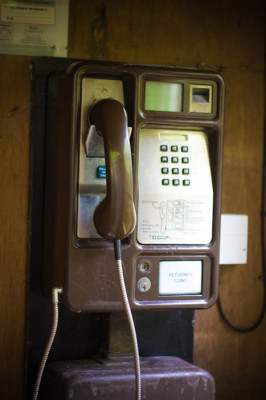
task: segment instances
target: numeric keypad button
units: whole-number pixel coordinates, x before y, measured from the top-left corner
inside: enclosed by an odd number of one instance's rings
[[[161,145],[160,148],[160,150],[164,152],[167,151],[168,151],[168,146],[166,145]]]
[[[171,160],[172,163],[178,163],[179,161],[178,157],[172,157]]]
[[[176,175],[179,174],[179,168],[172,168],[172,174]]]
[[[178,179],[173,179],[172,181],[172,185],[175,186],[179,186],[180,184],[180,180]]]

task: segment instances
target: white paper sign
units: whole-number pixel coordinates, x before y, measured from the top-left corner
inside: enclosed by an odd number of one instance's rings
[[[67,57],[68,24],[69,0],[29,1],[23,1],[0,1],[0,53],[5,54],[11,54],[45,56]]]

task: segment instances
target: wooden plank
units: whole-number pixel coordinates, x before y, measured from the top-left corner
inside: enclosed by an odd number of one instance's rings
[[[253,325],[259,316],[262,308],[263,296],[263,284],[259,278],[262,272],[260,223],[262,179],[264,101],[264,74],[260,72],[244,71],[233,71],[223,73],[227,89],[226,104],[226,121],[224,146],[222,212],[226,213],[247,214],[249,218],[248,253],[248,265],[221,266],[220,285],[220,296],[225,313],[231,323],[239,328],[246,328]],[[265,342],[266,320],[253,332],[245,334],[236,333],[225,325],[221,320],[216,307],[212,309],[196,313],[195,348],[195,363],[212,373],[216,381],[217,399],[239,399],[260,398],[264,392],[264,379],[266,346]],[[260,65],[263,71],[263,58]]]
[[[30,59],[26,57],[6,56],[0,55],[0,74],[1,78],[0,85],[0,158],[1,162],[0,173],[1,190],[0,203],[0,219],[1,223],[0,238],[0,264],[1,268],[0,287],[1,298],[0,307],[1,324],[0,331],[0,365],[1,387],[0,391],[2,399],[17,399],[21,398],[24,381],[24,349],[26,281],[27,271],[27,254],[29,235],[28,226],[29,222],[28,205],[30,182],[29,172],[30,156],[29,150],[30,140],[30,116],[31,110],[29,69]]]

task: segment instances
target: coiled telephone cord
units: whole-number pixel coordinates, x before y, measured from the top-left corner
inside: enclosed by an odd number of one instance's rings
[[[135,364],[135,368],[136,390],[136,400],[141,400],[141,378],[140,363],[138,347],[138,343],[136,333],[135,326],[131,311],[129,302],[128,300],[126,288],[124,280],[123,267],[122,263],[121,250],[121,240],[115,240],[114,243],[115,259],[116,259],[118,275],[123,301],[124,306],[127,317],[131,335],[133,347],[134,360]]]

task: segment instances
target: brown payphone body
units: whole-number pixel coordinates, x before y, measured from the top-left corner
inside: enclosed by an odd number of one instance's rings
[[[224,86],[221,77],[214,73],[175,68],[99,62],[78,62],[72,64],[67,70],[49,77],[46,163],[46,182],[44,252],[44,276],[45,290],[48,294],[53,287],[63,287],[61,301],[69,308],[76,311],[107,311],[118,310],[123,307],[114,264],[113,243],[97,234],[94,223],[94,209],[115,189],[113,207],[108,215],[99,215],[112,227],[120,211],[125,218],[128,214],[123,205],[123,199],[131,189],[136,211],[136,226],[128,237],[122,238],[122,250],[127,291],[132,309],[150,309],[207,308],[215,302],[218,292],[218,276],[221,182]],[[131,143],[131,154],[126,150],[121,164],[121,140],[116,144],[107,145],[97,131],[91,112],[96,104],[105,99],[114,101],[125,110],[128,130],[122,139]],[[109,121],[113,127],[113,118],[122,118],[114,109]],[[130,167],[133,172],[133,183],[129,184],[127,172]]]

